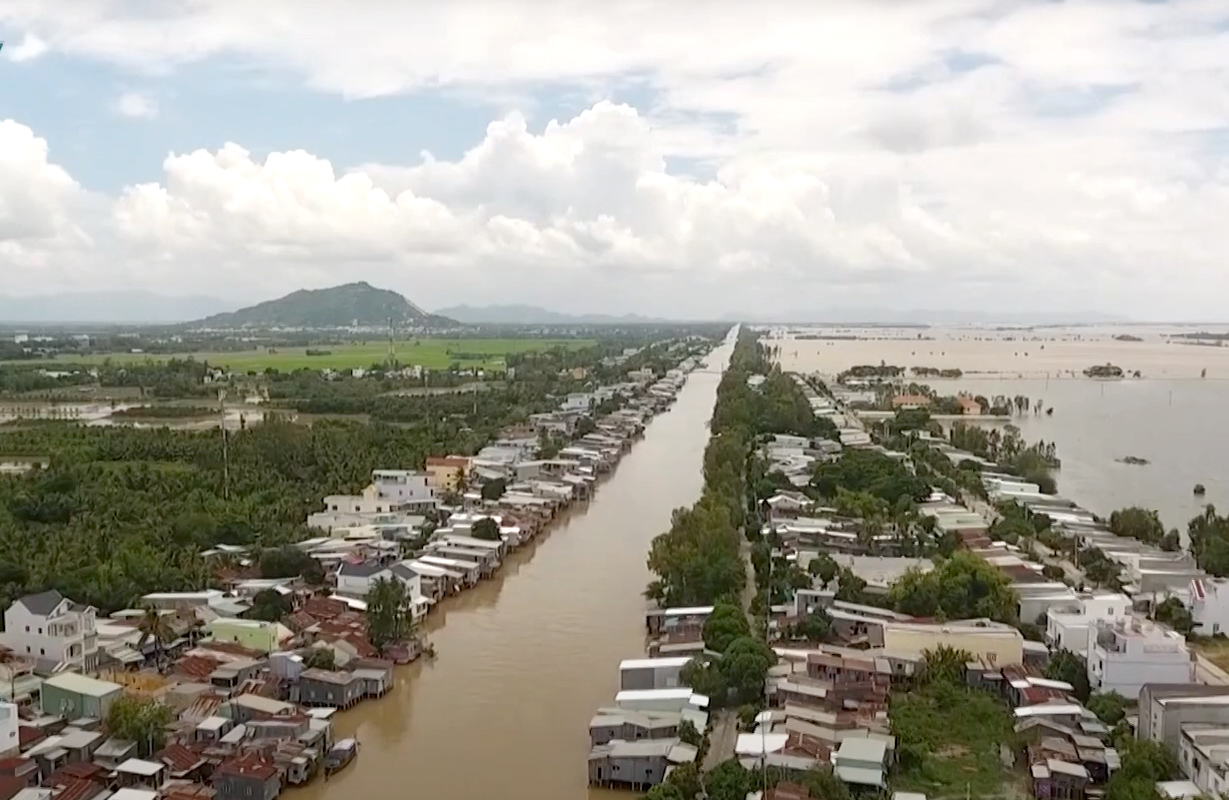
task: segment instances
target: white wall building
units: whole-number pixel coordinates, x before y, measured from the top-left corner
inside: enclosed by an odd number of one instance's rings
[[[422,616],[433,602],[423,594],[421,575],[401,562],[388,566],[375,563],[367,563],[355,564],[344,562],[339,566],[336,576],[337,581],[336,590],[338,594],[363,599],[378,580],[398,580],[404,585],[413,602],[415,617]]]
[[[1128,617],[1131,605],[1130,599],[1126,595],[1118,593],[1079,596],[1074,603],[1050,609],[1046,612],[1046,641],[1053,649],[1063,649],[1085,657],[1092,642],[1092,631],[1098,620],[1111,622]]]
[[[333,495],[324,497],[325,511],[309,515],[307,522],[308,526],[329,530],[338,527],[349,527],[355,525],[356,517],[363,518],[396,512],[412,514],[424,514],[438,508],[440,500],[430,482],[430,473],[401,470],[375,470],[372,474],[372,482],[358,495]]]
[[[1090,684],[1093,690],[1104,692],[1115,691],[1129,699],[1138,697],[1141,687],[1146,683],[1193,683],[1194,665],[1184,637],[1174,631],[1136,618],[1114,622],[1098,621],[1092,631],[1093,641],[1088,652],[1087,667]]]
[[[1229,728],[1213,725],[1191,725],[1183,727],[1178,756],[1179,765],[1184,774],[1207,796],[1220,797],[1229,790]]]
[[[0,758],[6,758],[19,752],[19,727],[18,707],[14,704],[0,701]]]
[[[15,601],[5,612],[5,631],[0,636],[0,642],[17,653],[33,659],[44,660],[85,674],[97,671],[98,651],[96,627],[96,610],[92,607],[80,605],[62,596],[58,591],[50,590],[42,593],[27,595]]]
[[[1193,619],[1197,626],[1197,633],[1208,636],[1229,632],[1229,578],[1204,578],[1192,580],[1190,584],[1190,609]]]

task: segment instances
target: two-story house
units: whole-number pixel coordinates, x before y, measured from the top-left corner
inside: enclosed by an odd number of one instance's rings
[[[98,664],[98,649],[95,608],[79,604],[65,597],[54,589],[40,593],[27,595],[13,602],[5,612],[5,630],[0,636],[0,642],[17,653],[40,661],[49,662],[60,668],[87,673],[96,672]]]
[[[1094,639],[1088,650],[1087,667],[1089,681],[1093,691],[1107,692],[1116,691],[1128,698],[1137,698],[1143,685],[1149,683],[1194,683],[1194,664],[1184,637],[1174,631],[1137,618],[1112,621],[1098,620],[1092,634]]]
[[[308,515],[307,525],[327,531],[337,527],[350,527],[377,515],[398,512],[413,514],[425,514],[438,508],[440,501],[429,473],[403,470],[375,470],[372,474],[372,482],[357,495],[331,495],[324,498],[325,510]]]

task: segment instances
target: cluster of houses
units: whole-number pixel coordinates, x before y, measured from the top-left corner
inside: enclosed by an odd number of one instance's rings
[[[326,588],[308,586],[302,578],[260,579],[256,556],[243,547],[222,545],[206,552],[224,588],[147,594],[136,607],[100,617],[97,610],[51,591],[19,597],[7,610],[0,642],[0,800],[270,800],[286,788],[308,782],[320,771],[333,743],[332,715],[391,690],[394,665],[418,658],[424,645],[416,638],[377,650],[368,638],[365,597],[379,579],[401,581],[413,615],[420,618],[445,596],[466,590],[494,574],[509,553],[533,539],[569,504],[586,499],[642,432],[648,419],[671,404],[695,362],[689,359],[663,377],[637,371],[630,382],[563,399],[558,412],[536,415],[474,456],[429,458],[423,471],[375,470],[370,484],[357,495],[331,495],[307,521],[320,535],[293,545],[324,568]],[[124,695],[165,704],[173,718],[162,747],[113,735],[106,727],[108,709]],[[658,718],[662,703],[623,697],[617,705],[628,712]],[[561,433],[569,443],[548,459],[538,457],[544,433]],[[249,616],[272,596],[284,611],[275,622]],[[598,416],[593,408],[617,396],[616,410]]]

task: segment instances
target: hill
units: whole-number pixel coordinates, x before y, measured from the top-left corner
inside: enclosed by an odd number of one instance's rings
[[[364,281],[318,290],[299,290],[278,299],[264,302],[229,313],[217,314],[192,323],[193,327],[218,329],[283,327],[297,328],[385,327],[391,322],[397,327],[454,327],[458,324],[452,319],[427,313],[394,291],[375,288]]]
[[[572,315],[529,305],[499,305],[479,307],[461,305],[439,310],[438,314],[468,324],[551,325],[593,325],[642,324],[662,321],[655,319],[633,314],[619,316],[595,314]]]

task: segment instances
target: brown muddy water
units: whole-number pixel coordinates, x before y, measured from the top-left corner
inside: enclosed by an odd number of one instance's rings
[[[958,368],[967,374],[958,380],[921,380],[943,394],[1025,395],[1054,408],[1054,415],[1016,419],[1025,439],[1054,441],[1063,467],[1056,475],[1060,493],[1103,516],[1124,506],[1139,505],[1158,510],[1166,525],[1185,531],[1186,523],[1208,502],[1229,509],[1229,423],[1224,414],[1229,405],[1229,348],[1177,344],[1166,335],[1183,329],[1126,327],[1000,332],[973,329],[857,330],[856,335],[886,337],[876,340],[779,340],[782,368],[832,375],[859,363]],[[1088,366],[1107,363],[1142,372],[1141,379],[1098,381],[1075,376]],[[1134,466],[1117,462],[1128,455],[1149,460],[1148,466]],[[1200,499],[1191,492],[1195,483],[1204,483],[1208,493]],[[1113,336],[1128,334],[1144,340],[1140,342],[1115,340]]]
[[[647,582],[646,555],[651,539],[668,527],[672,509],[694,503],[702,488],[701,466],[719,375],[715,371],[727,363],[731,346],[724,345],[708,357],[711,370],[693,372],[672,409],[651,421],[644,435],[591,500],[534,543],[510,557],[496,577],[434,609],[426,628],[438,657],[398,670],[395,689],[382,699],[369,701],[336,718],[339,736],[357,736],[361,752],[352,766],[327,781],[319,780],[288,795],[295,800],[358,800],[362,798],[430,798],[434,800],[569,800],[631,796],[587,789],[588,722],[597,708],[612,702],[618,687],[618,664],[622,659],[644,656],[643,590]]]

